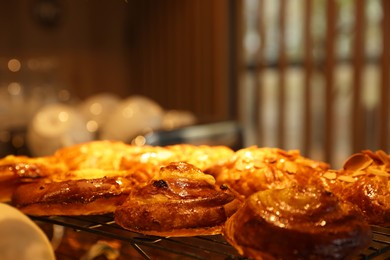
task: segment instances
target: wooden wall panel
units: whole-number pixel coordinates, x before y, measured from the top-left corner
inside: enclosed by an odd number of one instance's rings
[[[229,117],[229,99],[228,86],[229,54],[228,1],[208,1],[170,0],[165,2],[145,1],[137,4],[139,25],[134,31],[134,41],[129,52],[129,58],[133,75],[131,86],[132,91],[136,93],[149,96],[160,101],[164,107],[171,108],[179,107],[183,109],[193,110],[205,120]]]
[[[383,14],[382,23],[382,42],[384,47],[382,51],[381,61],[381,85],[380,89],[381,91],[379,109],[379,145],[384,151],[389,151],[389,125],[390,107],[389,103],[390,99],[389,95],[390,93],[390,80],[389,76],[390,68],[390,51],[387,47],[390,43],[390,2],[385,0],[381,1],[384,10]]]
[[[61,13],[59,25],[52,28],[46,28],[37,22],[32,15],[34,4],[40,1],[26,0],[2,1],[0,5],[0,32],[2,36],[0,43],[0,57],[16,57],[23,61],[37,57],[54,57],[59,66],[55,70],[50,72],[57,85],[68,88],[76,97],[83,98],[98,92],[109,91],[124,97],[135,94],[145,95],[155,100],[168,109],[184,109],[192,111],[203,120],[217,120],[230,118],[232,114],[229,109],[229,64],[230,60],[229,37],[229,1],[220,0],[210,1],[177,0],[155,1],[150,0],[138,1],[107,1],[103,0],[85,1],[76,1],[66,0],[58,1]]]

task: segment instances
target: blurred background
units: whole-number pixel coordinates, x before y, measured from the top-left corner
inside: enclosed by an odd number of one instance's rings
[[[378,0],[174,0],[157,1],[113,0],[74,1],[68,0],[16,0],[0,2],[0,149],[2,157],[9,154],[45,155],[60,147],[94,139],[134,140],[141,133],[159,130],[170,131],[184,127],[233,121],[239,128],[242,146],[256,145],[300,150],[303,155],[328,162],[337,168],[351,153],[366,149],[389,151],[389,79],[390,59],[388,47],[390,43],[390,1]],[[218,125],[227,131],[231,125]],[[141,138],[136,142],[146,142]]]

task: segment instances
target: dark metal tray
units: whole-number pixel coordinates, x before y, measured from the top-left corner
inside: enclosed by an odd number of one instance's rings
[[[154,259],[163,255],[168,259],[246,259],[239,255],[237,251],[225,241],[221,235],[211,236],[183,237],[177,238],[147,236],[125,230],[115,223],[111,214],[108,215],[67,217],[31,217],[33,220],[62,226],[80,231],[88,232],[126,242],[132,247],[145,259]],[[390,259],[390,228],[373,226],[373,239],[371,245],[360,253],[361,254],[353,259],[373,259],[377,260],[386,259]]]

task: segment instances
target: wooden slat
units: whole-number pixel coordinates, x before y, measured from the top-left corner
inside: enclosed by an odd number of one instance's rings
[[[328,0],[326,3],[326,18],[327,22],[326,37],[326,44],[325,73],[325,115],[325,123],[324,146],[324,160],[332,164],[332,151],[334,139],[334,128],[333,124],[334,102],[334,98],[332,94],[334,87],[334,69],[336,64],[335,59],[335,50],[336,28],[337,13],[335,0]]]
[[[212,99],[213,95],[211,89],[212,91],[216,78],[212,77],[213,70],[213,66],[212,61],[216,59],[217,57],[216,53],[213,49],[213,32],[217,37],[217,32],[212,31],[213,27],[211,26],[212,22],[212,16],[215,22],[216,17],[212,7],[213,3],[215,4],[219,3],[215,1],[206,2],[208,1],[202,2],[200,13],[198,17],[202,18],[200,20],[202,24],[202,30],[204,31],[202,35],[202,45],[204,49],[203,53],[200,53],[202,60],[201,73],[202,71],[202,80],[201,84],[197,87],[202,88],[200,92],[201,96],[200,100],[202,104],[202,113],[206,115],[209,111],[214,115],[216,111],[215,108],[216,102]],[[205,102],[206,103],[210,104],[210,108],[208,110],[205,106]],[[221,99],[223,99],[222,94],[221,95]],[[222,31],[222,28],[219,30]]]
[[[241,123],[245,124],[245,117],[242,112],[243,105],[241,102],[242,89],[243,75],[247,74],[247,69],[244,57],[244,47],[243,43],[244,35],[244,0],[231,0],[233,4],[233,10],[231,10],[235,17],[235,30],[234,34],[236,37],[232,40],[234,41],[233,45],[235,48],[235,54],[233,58],[234,64],[233,64],[231,72],[236,71],[236,81],[232,83],[237,86],[232,94],[236,100],[238,104],[237,109],[237,118]],[[249,143],[246,136],[244,138],[244,143],[247,144]]]
[[[313,43],[311,31],[312,17],[312,13],[313,9],[312,4],[312,0],[305,0],[303,25],[304,27],[304,62],[305,68],[304,89],[304,113],[303,142],[303,149],[302,153],[308,157],[311,146],[312,128],[311,110],[312,112],[311,103],[312,90],[311,92],[312,85],[311,82],[312,78],[314,62],[313,61]]]
[[[262,144],[264,139],[264,132],[262,123],[264,118],[263,115],[263,103],[261,94],[262,86],[261,76],[265,66],[266,37],[265,14],[265,0],[259,0],[258,7],[258,14],[257,18],[258,18],[257,24],[258,32],[260,39],[260,45],[257,51],[256,55],[254,72],[255,84],[254,103],[257,107],[255,108],[254,119],[254,126],[257,133],[257,142]]]
[[[365,65],[364,60],[364,41],[365,15],[364,10],[365,0],[355,0],[355,23],[354,38],[353,49],[354,47],[353,56],[353,84],[352,82],[353,89],[352,112],[352,131],[351,135],[352,139],[352,151],[357,152],[364,149],[365,132],[364,121],[364,112],[362,109],[362,105],[361,92],[364,68]]]
[[[382,0],[383,19],[382,22],[382,36],[383,42],[381,62],[381,83],[380,92],[379,119],[379,144],[380,148],[386,151],[390,148],[388,146],[389,138],[388,140],[389,130],[389,94],[390,82],[389,78],[390,70],[390,51],[388,47],[390,44],[390,1],[386,0]]]
[[[214,109],[216,114],[218,114],[218,108],[225,108],[224,111],[229,111],[229,106],[228,102],[230,93],[229,94],[227,90],[229,85],[228,78],[229,78],[227,74],[229,69],[229,57],[225,54],[229,52],[228,44],[223,46],[220,44],[220,40],[228,41],[228,27],[223,25],[229,22],[229,6],[229,2],[224,0],[219,0],[217,1],[211,1],[212,8],[211,16],[214,17],[214,21],[212,29],[210,33],[212,42],[211,48],[212,48],[211,52],[216,54],[211,60],[212,67],[212,71],[213,71],[220,75],[226,75],[226,77],[215,77],[213,78],[211,74],[210,77],[214,79],[211,86],[214,86],[212,94],[210,98],[214,104]],[[221,118],[225,116],[222,114],[217,115]],[[231,104],[232,106],[235,104]]]
[[[285,122],[286,116],[285,118],[286,108],[286,96],[285,98],[286,92],[286,70],[287,66],[286,43],[286,36],[285,38],[286,30],[286,0],[280,0],[279,13],[279,62],[278,60],[279,66],[279,91],[278,100],[279,104],[278,119],[278,128],[279,130],[278,135],[277,146],[284,149],[285,141],[285,136],[286,126]]]
[[[198,57],[196,56],[203,52],[203,47],[200,40],[201,32],[202,28],[200,26],[199,22],[195,21],[194,26],[194,43],[193,48],[195,49],[190,50],[194,53],[192,57],[194,61]],[[198,62],[195,64],[194,71],[194,77],[195,75],[194,81],[199,83],[197,84],[202,84],[201,79],[202,79],[201,70],[202,64]],[[193,6],[193,17],[198,17],[200,13],[200,2],[196,0]],[[196,92],[194,96],[194,98],[196,103],[194,105],[197,111],[202,111],[202,105],[200,102],[196,102],[196,100],[199,100],[201,97],[199,93],[200,92]],[[196,50],[195,48],[196,45]]]
[[[243,15],[242,11],[243,5],[243,1],[229,0],[228,9],[228,37],[229,47],[228,54],[229,52],[228,71],[228,83],[229,97],[227,101],[229,108],[229,114],[232,119],[240,121],[240,103],[239,98],[240,86],[239,81],[241,74],[240,68],[242,60],[241,58],[242,54],[242,19]]]
[[[229,43],[226,38],[228,33],[228,22],[225,18],[227,2],[221,0],[213,1],[169,0],[156,2],[151,0],[145,0],[131,4],[139,8],[132,8],[131,16],[136,16],[136,24],[134,31],[131,35],[131,47],[129,51],[129,84],[132,88],[132,93],[149,96],[160,103],[165,109],[182,109],[189,110],[196,114],[200,121],[211,121],[229,118],[229,109],[227,109],[228,87],[226,83],[229,77],[228,72],[227,58],[229,54],[227,50]]]

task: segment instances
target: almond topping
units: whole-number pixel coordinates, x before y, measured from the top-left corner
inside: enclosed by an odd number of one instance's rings
[[[263,161],[259,160],[256,160],[258,161],[254,161],[254,167],[256,168],[260,168],[258,169],[263,168],[267,167],[267,163],[266,165]]]
[[[285,168],[288,173],[293,174],[297,173],[298,169],[297,170],[297,165],[295,163],[288,161],[286,161],[285,164]]]
[[[371,174],[378,175],[376,176],[390,177],[390,174],[384,171],[377,169],[375,169],[369,168],[368,171]]]
[[[377,155],[384,164],[387,165],[390,163],[390,161],[387,154],[383,151],[382,150],[378,150],[376,153]]]
[[[353,173],[352,176],[352,177],[356,177],[364,175],[366,175],[366,172],[364,171],[357,171]]]
[[[349,157],[344,164],[343,168],[346,170],[354,171],[358,171],[362,170],[366,168],[373,163],[373,159],[368,156],[368,155],[360,153],[356,154],[355,154]]]
[[[348,182],[352,183],[356,181],[352,176],[339,176],[338,179],[339,180],[346,182]]]
[[[250,162],[250,163],[243,160],[238,160],[236,163],[235,168],[240,171],[248,170],[249,169],[253,167],[253,162]]]
[[[327,172],[323,174],[323,178],[324,177],[330,180],[336,179],[337,176],[335,172]]]

